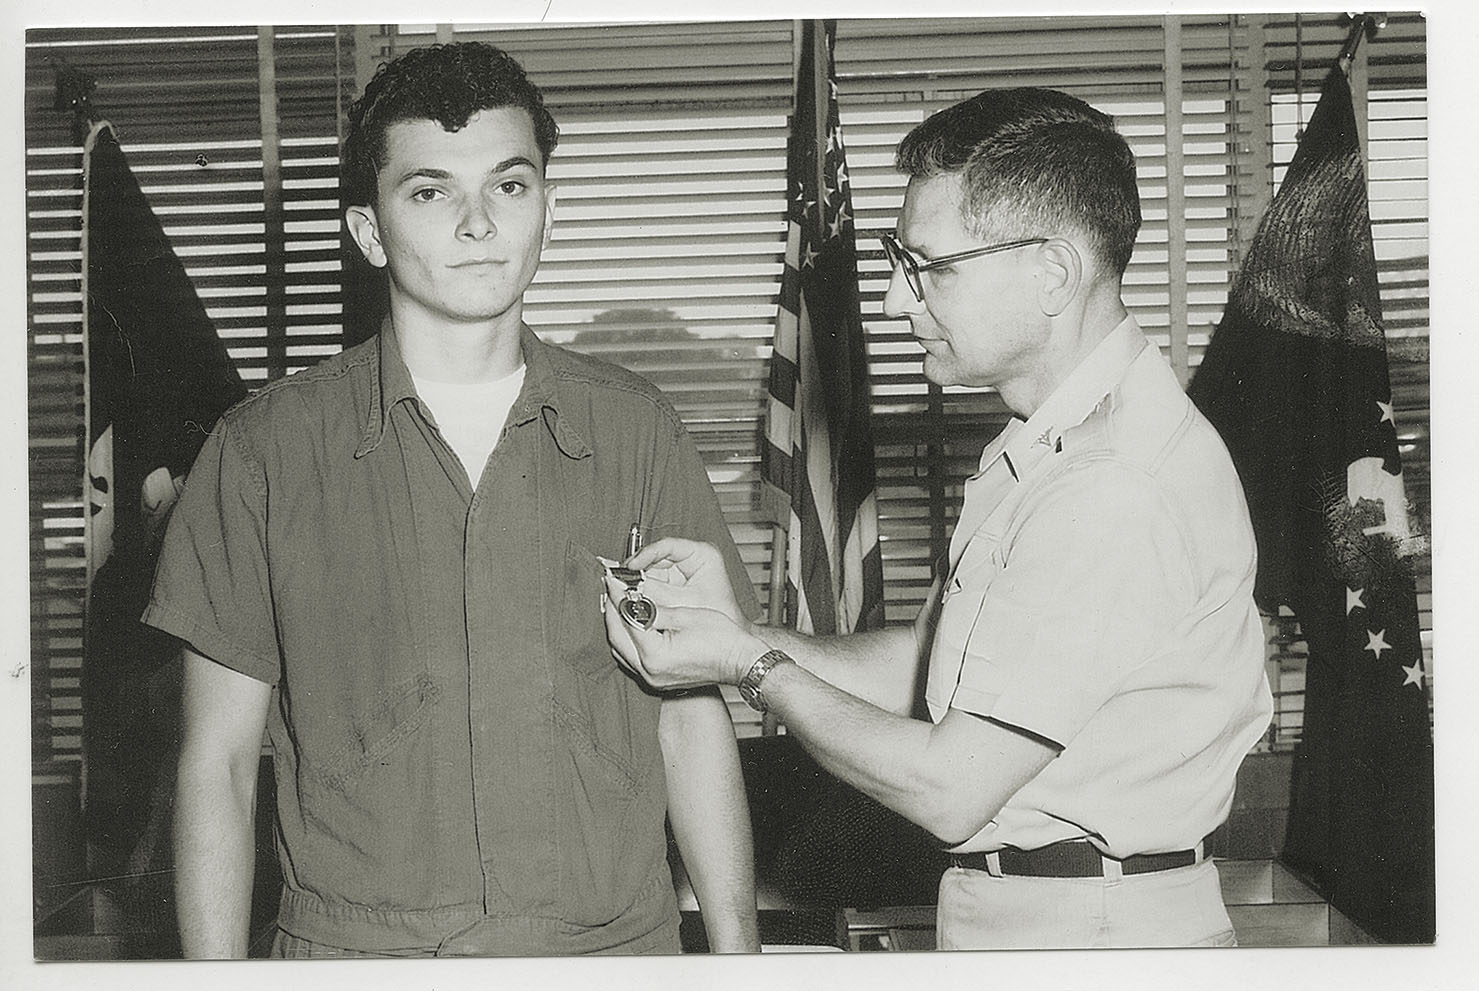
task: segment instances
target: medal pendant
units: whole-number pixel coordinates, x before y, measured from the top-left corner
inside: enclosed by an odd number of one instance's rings
[[[618,606],[618,610],[621,617],[628,625],[636,629],[647,630],[652,629],[656,614],[656,605],[632,588]]]

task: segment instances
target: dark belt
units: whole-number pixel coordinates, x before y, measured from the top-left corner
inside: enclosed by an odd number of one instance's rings
[[[1152,854],[1133,855],[1123,858],[1108,857],[1086,841],[1067,841],[1032,850],[1020,850],[1008,847],[995,852],[999,859],[1000,875],[1059,878],[1101,877],[1105,875],[1105,860],[1118,861],[1123,875],[1134,875],[1170,870],[1190,866],[1205,858],[1194,849]],[[988,852],[950,854],[951,866],[986,872],[990,872]]]

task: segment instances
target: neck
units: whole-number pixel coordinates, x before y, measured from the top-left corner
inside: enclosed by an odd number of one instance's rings
[[[516,371],[522,363],[520,336],[521,321],[516,316],[484,324],[452,324],[420,320],[413,314],[399,312],[392,305],[392,315],[401,357],[411,374],[431,381],[466,384],[499,380]]]
[[[1114,293],[1097,293],[1085,295],[1082,303],[1050,318],[1050,332],[1038,360],[1029,374],[997,386],[1003,402],[1021,418],[1027,419],[1038,409],[1068,376],[1128,315],[1116,285]]]

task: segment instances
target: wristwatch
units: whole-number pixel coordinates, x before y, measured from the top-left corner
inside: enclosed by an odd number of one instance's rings
[[[753,709],[763,714],[768,708],[762,693],[762,680],[777,666],[784,663],[795,663],[792,657],[780,650],[773,649],[768,651],[754,662],[740,681],[737,686],[742,699]]]

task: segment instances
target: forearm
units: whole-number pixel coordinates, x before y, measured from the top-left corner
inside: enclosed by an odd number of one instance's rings
[[[884,711],[836,689],[794,663],[775,666],[761,683],[762,696],[788,729],[825,769],[935,835],[949,846],[966,841],[992,820],[1011,796],[1044,769],[1058,750],[1042,739],[968,712],[952,709],[937,723],[917,720]]]
[[[183,951],[186,958],[241,958],[246,956],[254,869],[256,790],[262,736],[271,693],[270,686],[222,666],[188,648],[184,651],[180,752],[174,816],[177,912]]]
[[[783,650],[807,670],[829,684],[884,711],[901,715],[910,715],[920,689],[924,668],[914,627],[896,627],[841,636],[819,637],[807,636],[790,630],[756,625],[751,632],[770,647]]]
[[[612,647],[626,667],[651,686],[670,690],[718,683],[757,688],[749,679],[758,658],[777,649],[801,663],[780,663],[759,677],[758,694],[786,727],[828,771],[950,843],[964,842],[989,822],[1009,798],[1053,759],[1057,748],[1040,737],[953,707],[936,724],[903,715],[912,709],[936,592],[913,626],[822,640],[740,622],[723,604],[726,597],[706,576],[715,573],[713,548],[668,538],[634,559],[635,567],[670,561],[700,594],[665,590],[652,630],[633,629],[608,608],[605,621]],[[608,591],[614,603],[626,592],[624,586],[608,578]]]
[[[239,762],[213,760],[184,751],[180,760],[174,816],[175,890],[183,956],[193,959],[246,957],[255,856],[254,823],[257,766],[253,761],[249,769]]]
[[[659,731],[666,767],[670,821],[702,912],[710,946],[714,952],[758,952],[759,948],[750,821],[734,732],[725,704],[716,690],[702,690],[663,700]]]
[[[933,725],[885,710],[836,687],[806,669],[792,664],[775,667],[762,683],[765,699],[791,736],[795,737],[826,770],[941,838],[950,838],[952,807],[948,787],[930,750]]]

